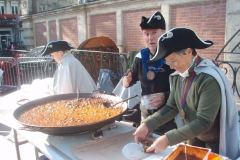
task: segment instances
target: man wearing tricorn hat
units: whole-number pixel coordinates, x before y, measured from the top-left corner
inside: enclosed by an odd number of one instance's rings
[[[138,81],[140,81],[141,85],[142,92],[142,96],[140,108],[142,117],[146,118],[151,115],[158,110],[165,104],[170,92],[169,75],[174,72],[166,63],[164,58],[154,64],[149,66],[146,64],[149,59],[153,57],[156,51],[157,44],[157,40],[165,31],[165,22],[164,18],[160,12],[155,12],[149,19],[143,16],[140,25],[142,32],[144,41],[146,42],[147,48],[142,49],[136,56],[129,72],[128,75],[123,78],[123,86],[126,88],[133,85]],[[169,122],[154,131],[154,133],[163,134],[168,131],[177,127],[175,123],[173,118]],[[149,105],[145,104],[146,101],[149,101]],[[143,97],[149,97],[146,99]]]
[[[145,120],[138,128],[134,134],[136,143],[140,139],[144,137],[150,132],[156,128],[164,124],[179,113],[182,119],[184,124],[176,129],[169,131],[155,141],[147,150],[147,152],[153,151],[158,152],[167,148],[167,146],[176,144],[185,141],[191,145],[202,147],[210,148],[212,152],[218,153],[233,159],[239,158],[238,117],[237,107],[230,84],[224,73],[210,60],[204,60],[198,55],[195,49],[202,49],[210,47],[214,43],[210,41],[201,41],[192,29],[185,28],[174,28],[161,36],[158,40],[157,52],[153,58],[147,64],[158,62],[164,57],[171,67],[177,71],[170,75],[171,87],[171,92],[166,105],[160,110],[150,117]]]
[[[69,43],[63,40],[58,40],[60,41],[53,41],[47,44],[44,49],[41,56],[45,56],[50,54],[53,59],[57,62],[58,66],[53,78],[53,94],[77,93],[79,88],[79,92],[84,93],[91,93],[92,91],[97,89],[95,83],[87,71],[84,67],[69,51],[69,50],[74,48],[69,44]]]

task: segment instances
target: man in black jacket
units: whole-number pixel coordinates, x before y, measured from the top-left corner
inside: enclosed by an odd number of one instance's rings
[[[149,19],[143,16],[140,25],[143,34],[143,38],[146,43],[147,47],[143,49],[137,54],[128,74],[128,75],[123,77],[123,85],[125,88],[129,87],[133,85],[138,81],[140,81],[142,90],[142,96],[140,108],[141,110],[141,114],[144,119],[151,115],[158,110],[163,106],[164,106],[168,98],[170,91],[169,79],[169,75],[174,72],[166,63],[165,58],[160,61],[150,66],[147,66],[146,63],[150,58],[154,57],[156,51],[158,38],[165,32],[165,22],[164,18],[160,12],[155,12]],[[160,127],[153,132],[161,135],[170,130],[177,128],[173,118],[171,121]]]

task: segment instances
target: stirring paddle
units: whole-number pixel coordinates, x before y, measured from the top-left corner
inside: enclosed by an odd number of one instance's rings
[[[133,98],[137,97],[139,95],[135,95],[135,96],[130,97],[116,103],[112,105],[110,102],[103,102],[103,105],[108,108],[108,107],[112,107],[118,104],[126,101]]]

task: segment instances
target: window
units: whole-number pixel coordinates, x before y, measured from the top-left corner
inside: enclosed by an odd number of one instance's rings
[[[40,11],[46,11],[47,9],[47,0],[38,0],[37,3],[38,11],[42,12]]]
[[[59,7],[69,6],[70,5],[74,3],[74,0],[59,0]]]
[[[69,6],[76,3],[78,1],[76,0],[36,0],[37,10],[37,12],[41,12],[49,10],[52,10],[64,7]]]
[[[0,14],[4,14],[4,2],[0,2]]]
[[[18,14],[18,6],[12,6],[12,14]]]
[[[11,1],[11,4],[12,14],[18,14],[18,2],[16,1]]]
[[[57,9],[58,8],[58,4],[57,0],[48,0],[48,10]]]

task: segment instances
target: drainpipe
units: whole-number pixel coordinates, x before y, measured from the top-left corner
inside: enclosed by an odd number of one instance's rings
[[[86,39],[90,38],[89,37],[89,31],[88,18],[88,14],[86,6],[84,6],[85,18],[86,32]],[[86,0],[84,0],[84,1],[85,1]]]

